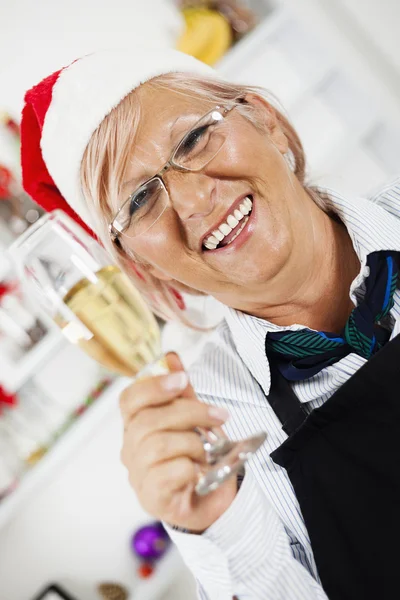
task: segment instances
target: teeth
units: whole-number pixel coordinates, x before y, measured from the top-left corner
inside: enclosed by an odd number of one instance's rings
[[[227,244],[228,245],[230,245],[238,236],[241,232],[245,226],[249,218],[250,217],[245,217],[245,218],[241,226],[232,238]]]
[[[218,229],[214,230],[203,243],[206,248],[210,250],[214,250],[226,236],[232,232],[232,230],[238,226],[239,222],[243,220],[240,227],[233,237],[230,241],[229,244],[238,236],[246,224],[248,220],[247,216],[251,211],[253,203],[250,197],[246,197],[240,205],[238,209],[235,209],[234,213],[228,216],[226,222],[221,224]]]
[[[227,224],[233,229],[237,226],[239,222],[234,216],[230,215],[227,218]]]
[[[221,241],[220,239],[213,235],[210,235],[207,239],[208,242],[213,244],[218,245],[219,241]]]
[[[239,208],[240,208],[240,211],[246,216],[250,212],[250,208],[244,203],[242,203]]]
[[[223,223],[219,228],[219,229],[224,235],[225,236],[231,233],[232,229],[230,226],[225,223]]]
[[[222,233],[218,230],[216,230],[212,232],[212,234],[213,236],[219,240],[217,241],[222,241],[224,238],[225,237],[223,233]]]

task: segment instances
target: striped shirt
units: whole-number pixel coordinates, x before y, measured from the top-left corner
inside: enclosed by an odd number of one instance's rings
[[[270,455],[287,437],[267,400],[270,387],[270,374],[265,352],[265,337],[269,331],[300,329],[302,324],[284,328],[261,319],[226,307],[224,320],[208,341],[200,357],[191,368],[190,375],[193,386],[202,401],[228,408],[231,416],[224,428],[231,440],[245,438],[262,430],[268,433],[267,441],[246,466],[246,473],[238,494],[229,508],[203,535],[169,531],[197,580],[199,597],[203,600],[231,600],[235,596],[240,600],[303,600],[328,598],[320,584],[308,533],[294,492],[285,470],[273,463]],[[369,253],[380,250],[400,251],[400,177],[372,199],[346,198],[332,190],[322,192],[328,204],[346,226],[361,264],[360,272],[351,285],[349,293],[355,306],[364,292],[368,268],[365,262]],[[309,411],[321,405],[352,375],[364,364],[365,359],[355,354],[350,354],[309,379],[292,384],[296,395]],[[396,290],[391,314],[393,338],[400,330],[400,291]]]

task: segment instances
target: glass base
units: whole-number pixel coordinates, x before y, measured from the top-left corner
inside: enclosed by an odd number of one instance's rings
[[[258,449],[266,440],[267,434],[263,432],[250,438],[233,443],[229,451],[217,460],[207,472],[201,474],[196,485],[195,490],[198,495],[203,496],[215,490],[230,477],[238,473],[246,462]]]

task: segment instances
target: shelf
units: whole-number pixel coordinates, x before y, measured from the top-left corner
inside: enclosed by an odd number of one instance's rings
[[[56,580],[79,599],[98,600],[97,586],[100,581],[115,580],[128,588],[134,597],[143,600],[161,600],[185,567],[181,558],[175,547],[171,546],[164,558],[157,564],[154,574],[147,580],[139,580],[136,574],[137,563],[129,548],[129,539],[135,528],[152,520],[140,506],[126,479],[125,471],[118,458],[120,443],[120,422],[118,404],[119,395],[129,382],[128,378],[119,378],[112,383],[63,435],[48,453],[25,475],[16,489],[0,503],[0,530],[4,538],[14,536],[14,545],[23,544],[22,553],[26,551],[25,535],[30,535],[31,542],[40,533],[41,543],[50,547],[60,538],[64,541],[57,554],[45,563],[38,557],[32,558],[33,564],[36,559],[36,588],[44,587],[46,581]],[[92,513],[85,521],[85,539],[81,541],[81,556],[92,555],[88,564],[70,553],[72,542],[79,531],[73,518],[70,528],[62,523],[74,514],[78,519],[81,509],[84,515],[89,505]],[[13,583],[18,567],[11,558],[8,567],[0,566],[0,578],[5,589],[15,589]],[[105,533],[99,547],[92,544],[100,522]],[[101,492],[103,504],[99,509],[95,501]],[[46,528],[47,519],[53,519],[53,527]],[[69,492],[73,485],[74,493],[67,498],[63,495]],[[25,593],[27,587],[22,582],[20,594]],[[53,512],[56,499],[58,499],[57,512]],[[103,486],[105,476],[108,486]],[[85,483],[88,477],[91,484]],[[66,505],[61,504],[65,498]]]
[[[42,490],[45,483],[49,481],[53,475],[59,474],[61,468],[72,454],[78,451],[79,447],[96,429],[101,422],[112,411],[118,410],[118,398],[120,393],[126,386],[128,380],[121,378],[112,383],[86,411],[74,423],[59,439],[55,444],[31,470],[27,471],[14,491],[0,502],[0,529],[15,516],[20,507],[37,491]]]
[[[317,37],[308,35],[304,25],[287,9],[280,7],[274,9],[255,29],[229,51],[227,55],[216,65],[217,70],[227,79],[239,83],[258,86],[266,89],[270,94],[272,103],[291,118],[291,113],[305,104],[332,75],[336,67],[333,57],[324,49]]]
[[[236,75],[238,70],[245,66],[246,59],[251,55],[257,55],[260,50],[260,46],[264,45],[266,39],[278,30],[286,20],[290,14],[287,10],[280,8],[273,8],[251,32],[245,36],[230,49],[228,53],[214,66],[217,70],[227,77]]]
[[[3,358],[1,367],[0,382],[5,389],[11,393],[15,392],[39,370],[41,365],[50,355],[60,349],[66,342],[59,330],[54,329],[50,329],[43,339],[39,342],[16,363],[7,363]]]

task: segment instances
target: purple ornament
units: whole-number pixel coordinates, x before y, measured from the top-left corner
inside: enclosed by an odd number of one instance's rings
[[[155,522],[138,529],[133,536],[131,542],[131,547],[134,553],[139,557],[146,560],[158,560],[163,556],[170,543],[170,539],[161,522]]]

